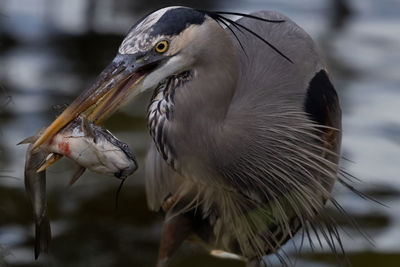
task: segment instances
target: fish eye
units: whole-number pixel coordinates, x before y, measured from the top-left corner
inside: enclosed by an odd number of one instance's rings
[[[155,46],[155,51],[158,53],[165,53],[163,52],[167,51],[168,47],[168,42],[165,40],[161,40],[163,41],[159,41]]]

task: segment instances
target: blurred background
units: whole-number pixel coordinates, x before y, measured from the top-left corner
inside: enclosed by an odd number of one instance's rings
[[[57,114],[55,106],[70,103],[114,57],[125,34],[133,23],[152,10],[171,5],[185,5],[204,9],[247,12],[263,9],[276,10],[289,16],[309,33],[318,44],[329,67],[331,77],[339,93],[343,112],[343,140],[342,153],[346,159],[341,166],[361,180],[355,187],[384,203],[387,207],[360,198],[340,187],[335,188],[335,196],[373,240],[373,245],[348,225],[345,219],[337,217],[343,228],[344,247],[353,266],[400,266],[400,14],[400,1],[396,0],[297,0],[207,0],[199,1],[69,0],[0,0],[0,266],[155,266],[162,219],[160,215],[148,211],[143,185],[143,159],[150,140],[146,129],[145,114],[149,95],[144,96],[116,114],[104,125],[121,140],[128,143],[138,158],[140,169],[128,179],[122,190],[118,210],[115,209],[115,193],[119,184],[118,179],[87,173],[70,189],[66,186],[76,167],[66,158],[48,170],[48,204],[53,233],[51,253],[34,262],[33,251],[34,233],[32,213],[23,185],[23,172],[26,147],[15,145],[53,120]],[[172,266],[244,266],[240,261],[214,259],[196,246],[186,243],[173,260]],[[317,249],[313,252],[306,245],[295,266],[338,266],[337,262],[327,249]],[[285,249],[291,255],[293,246],[290,241]]]

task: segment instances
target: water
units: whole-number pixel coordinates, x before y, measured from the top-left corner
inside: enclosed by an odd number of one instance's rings
[[[0,4],[0,96],[0,209],[0,266],[153,266],[156,258],[162,217],[147,210],[143,184],[143,168],[128,179],[122,191],[118,211],[114,207],[114,197],[119,182],[115,179],[87,173],[71,188],[66,187],[75,167],[69,160],[63,160],[48,171],[48,186],[49,208],[53,234],[51,255],[42,255],[38,261],[33,260],[33,227],[30,207],[23,188],[23,171],[25,147],[16,147],[17,143],[54,119],[56,113],[51,105],[69,103],[84,89],[114,56],[123,36],[133,22],[149,11],[165,5],[182,4],[212,9],[247,12],[260,9],[272,9],[286,14],[310,33],[319,46],[328,64],[331,76],[340,95],[343,112],[343,155],[352,161],[344,161],[342,166],[364,181],[357,187],[384,202],[388,207],[366,201],[339,187],[335,191],[336,198],[359,222],[363,230],[369,233],[375,243],[374,247],[357,233],[349,229],[352,237],[344,236],[344,244],[353,266],[400,266],[400,181],[399,177],[400,149],[400,52],[400,3],[396,1],[353,0],[348,2],[351,10],[350,16],[338,5],[335,12],[332,1],[300,1],[278,0],[266,2],[261,0],[231,1],[203,1],[201,6],[186,1],[163,3],[152,1],[141,3],[131,1],[27,0],[21,1],[3,0]],[[145,128],[145,108],[149,96],[143,96],[136,102],[115,115],[105,126],[134,150],[141,166],[150,139]],[[194,245],[186,244],[175,257],[172,266],[244,266],[241,262],[215,259]],[[337,261],[325,250],[310,251],[306,248],[297,266],[335,266]]]

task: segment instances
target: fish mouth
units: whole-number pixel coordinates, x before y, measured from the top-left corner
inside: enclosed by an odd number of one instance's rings
[[[143,91],[142,81],[149,73],[153,71],[163,62],[163,58],[154,58],[151,60],[143,60],[143,55],[138,55],[118,54],[110,64],[101,72],[92,85],[82,92],[47,128],[34,144],[33,150],[50,139],[56,134],[65,126],[81,114],[94,124],[98,124],[111,115],[120,107]]]

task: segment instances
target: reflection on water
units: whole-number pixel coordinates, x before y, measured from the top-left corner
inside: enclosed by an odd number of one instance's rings
[[[344,161],[343,166],[358,177],[362,177],[363,182],[357,186],[370,195],[387,204],[388,208],[357,198],[351,193],[338,188],[335,193],[341,204],[356,218],[360,225],[374,240],[376,246],[371,246],[360,234],[349,229],[346,221],[339,217],[337,219],[351,235],[344,235],[344,245],[354,266],[397,266],[400,261],[400,192],[399,166],[400,152],[400,86],[399,66],[400,28],[399,7],[396,1],[355,0],[350,2],[309,0],[305,1],[271,0],[267,5],[262,0],[230,1],[203,1],[201,5],[187,1],[136,1],[122,0],[84,1],[50,0],[20,1],[5,0],[0,3],[0,195],[0,266],[153,266],[157,253],[162,216],[148,211],[143,186],[143,168],[129,178],[122,191],[118,211],[114,208],[115,192],[118,186],[117,179],[86,173],[72,189],[66,186],[76,167],[65,159],[48,171],[48,186],[49,208],[53,233],[52,251],[48,256],[42,254],[38,261],[33,261],[33,224],[30,207],[23,188],[23,168],[25,147],[15,147],[17,143],[51,121],[55,115],[52,105],[69,103],[82,89],[86,87],[113,57],[125,33],[133,22],[151,10],[167,5],[183,4],[202,8],[248,12],[260,9],[274,9],[286,14],[307,30],[319,44],[330,68],[331,75],[340,94],[344,115],[343,155],[355,163]],[[149,96],[144,96],[136,102],[115,115],[105,126],[130,145],[142,166],[149,139],[145,126],[144,114]],[[186,244],[174,259],[172,266],[243,266],[241,262],[221,260],[205,255],[204,251],[191,244]],[[297,266],[324,266],[336,264],[335,258],[324,250],[313,253],[307,248]]]

